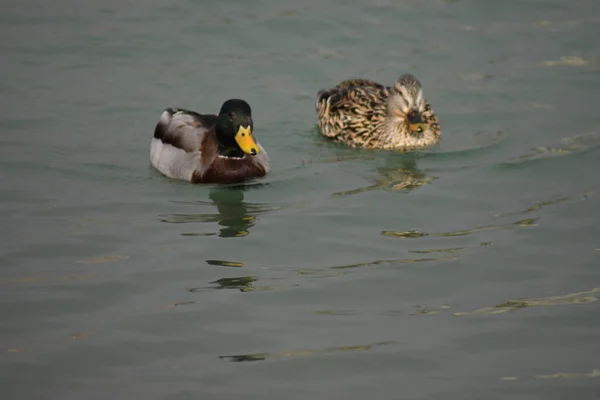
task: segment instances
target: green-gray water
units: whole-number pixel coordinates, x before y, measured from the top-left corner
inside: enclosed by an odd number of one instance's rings
[[[0,261],[0,390],[3,399],[590,399],[600,397],[600,226],[600,124],[596,107],[600,104],[600,6],[596,0],[489,1],[485,0],[273,1],[137,1],[11,0],[2,4],[0,31],[0,161],[2,245]],[[229,97],[243,97],[252,105],[256,134],[270,154],[274,171],[265,178],[239,187],[197,186],[164,178],[149,166],[149,143],[161,110],[171,105],[213,113]],[[367,77],[387,84],[406,71],[418,76],[443,128],[442,142],[428,151],[410,155],[352,149],[324,142],[316,132],[313,99],[317,91],[350,77]]]

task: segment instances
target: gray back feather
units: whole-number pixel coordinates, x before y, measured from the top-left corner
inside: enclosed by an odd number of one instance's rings
[[[214,127],[216,120],[216,115],[202,115],[188,110],[168,108],[162,114],[156,126],[154,136],[156,138],[175,147],[185,150],[187,152],[199,150],[204,135],[206,131]]]

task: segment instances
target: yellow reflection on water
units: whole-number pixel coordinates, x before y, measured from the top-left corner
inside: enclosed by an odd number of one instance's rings
[[[590,372],[561,372],[550,374],[542,374],[536,375],[532,377],[525,377],[521,378],[514,376],[510,376],[502,377],[499,379],[509,381],[513,381],[526,378],[541,379],[579,379],[600,378],[600,369],[595,369]]]
[[[389,310],[379,313],[382,315],[393,317],[409,316],[413,316],[434,315],[440,313],[440,311],[445,310],[450,308],[450,306],[444,305],[415,305],[411,310]],[[330,310],[318,310],[314,312],[319,315],[332,316],[352,316],[361,314],[358,310],[346,309],[332,309]]]
[[[582,57],[576,56],[563,56],[558,60],[549,60],[541,62],[538,66],[546,67],[565,66],[583,66],[588,64],[588,60],[583,59]]]
[[[210,265],[222,266],[227,267],[237,267],[235,268],[243,267],[243,263],[241,262],[232,261],[220,260],[206,260],[206,263]]]
[[[420,187],[431,183],[437,177],[429,176],[423,171],[417,168],[415,159],[411,157],[409,158],[404,157],[399,161],[395,160],[387,161],[393,165],[390,166],[376,168],[379,175],[371,185],[346,191],[338,192],[332,194],[333,197],[352,195],[377,190],[410,191]]]
[[[457,316],[467,316],[488,315],[501,314],[507,312],[529,307],[574,304],[585,304],[594,302],[598,300],[598,296],[588,296],[591,294],[600,293],[600,288],[594,288],[587,291],[565,294],[566,295],[551,296],[542,298],[522,299],[509,300],[505,302],[492,307],[488,307],[466,312],[458,312],[453,315]]]
[[[379,265],[390,264],[405,264],[426,262],[443,261],[449,261],[458,259],[458,256],[442,256],[440,257],[417,258],[399,259],[379,260],[371,261],[360,263],[337,266],[329,267],[332,269],[348,269],[370,267]]]
[[[462,230],[443,232],[422,232],[414,230],[410,231],[393,231],[385,230],[381,232],[382,236],[401,238],[418,238],[428,236],[444,237],[459,236],[463,236],[478,232],[505,229],[511,229],[529,227],[537,226],[536,222],[537,222],[539,218],[530,218],[526,219],[520,220],[511,223],[490,225],[483,226]]]
[[[470,249],[474,249],[480,247],[484,247],[492,245],[492,242],[482,242],[474,246],[469,246],[471,247],[466,246],[462,247],[446,248],[437,249],[417,250],[410,250],[407,252],[420,254],[437,253],[454,253]]]
[[[363,345],[349,346],[333,347],[321,349],[302,349],[285,351],[277,353],[255,353],[235,355],[231,355],[219,356],[220,359],[226,359],[232,362],[237,362],[260,361],[270,359],[290,357],[307,356],[321,355],[340,352],[347,352],[366,351],[375,347],[393,344],[397,342],[394,341],[384,341],[369,345]]]
[[[542,379],[569,379],[592,378],[600,378],[600,369],[595,369],[588,373],[566,372],[568,373],[562,372],[553,374],[543,375],[536,375],[535,378]]]

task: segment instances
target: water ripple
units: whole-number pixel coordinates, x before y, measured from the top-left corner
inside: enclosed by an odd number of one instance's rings
[[[589,296],[591,294],[600,293],[600,288],[593,288],[591,290],[555,296],[551,296],[542,298],[522,299],[509,300],[505,302],[492,307],[488,307],[466,312],[458,312],[453,315],[458,316],[476,316],[501,314],[506,312],[513,311],[529,307],[574,304],[585,304],[595,302],[598,300],[597,295]]]
[[[571,198],[564,196],[555,196],[548,200],[544,200],[536,202],[535,204],[523,210],[511,212],[501,213],[494,214],[495,217],[499,217],[514,216],[525,214],[538,211],[549,206],[555,205],[567,202],[577,202],[586,200],[597,195],[597,190],[590,190],[575,198]]]
[[[483,226],[462,230],[443,232],[423,232],[415,230],[407,231],[397,231],[385,230],[380,233],[384,236],[398,238],[408,238],[412,239],[430,236],[441,237],[445,237],[464,236],[478,232],[505,229],[517,229],[536,226],[539,218],[529,218],[516,221],[511,223],[490,225]]]
[[[416,316],[433,315],[437,314],[442,310],[450,309],[450,306],[444,305],[415,305],[411,310],[389,310],[381,312],[382,315],[395,317],[402,316]],[[360,311],[345,309],[331,309],[329,310],[318,310],[314,312],[319,315],[336,316],[342,316],[361,315]]]
[[[216,290],[229,289],[237,290],[244,293],[259,291],[267,291],[287,289],[299,286],[298,284],[270,285],[264,285],[256,286],[255,284],[259,279],[254,276],[241,276],[239,277],[233,277],[221,278],[211,282],[212,286],[199,287],[188,289],[188,292],[195,293],[207,292]],[[275,278],[269,278],[267,279],[261,279],[261,281],[272,280]]]
[[[490,246],[492,242],[482,242],[476,245],[468,247],[445,248],[437,249],[415,250],[409,250],[410,253],[424,254],[437,253],[450,253],[452,254],[435,257],[412,258],[394,259],[386,259],[376,260],[359,263],[342,265],[329,267],[325,269],[300,269],[295,271],[304,278],[322,278],[333,277],[349,273],[349,270],[379,266],[384,265],[398,265],[422,263],[433,262],[454,261],[460,258],[457,253],[471,250],[483,247]]]
[[[587,134],[578,135],[561,139],[560,142],[554,145],[537,147],[533,149],[528,153],[512,158],[500,164],[501,166],[510,167],[520,165],[529,162],[536,161],[542,159],[566,156],[568,156],[581,153],[594,148],[600,145],[600,134],[594,133],[589,133]]]
[[[342,346],[338,347],[332,347],[321,349],[306,349],[292,350],[275,353],[255,353],[235,355],[231,355],[219,356],[220,359],[225,359],[234,362],[242,362],[263,361],[269,359],[285,358],[289,357],[308,356],[324,355],[333,353],[346,352],[366,351],[376,347],[393,344],[395,344],[395,341],[384,341],[369,345]]]
[[[198,201],[188,202],[176,201],[175,204],[184,204],[217,207],[217,213],[176,213],[163,215],[159,215],[160,221],[165,223],[176,224],[216,223],[223,228],[218,231],[218,236],[222,238],[235,238],[244,237],[250,234],[250,229],[256,225],[259,216],[286,208],[282,205],[260,204],[254,204],[243,201],[245,186],[241,190],[240,187],[214,189],[210,192],[209,197],[212,201]],[[217,233],[213,232],[182,232],[181,236],[215,236]]]
[[[428,185],[438,177],[429,176],[423,171],[404,168],[376,168],[381,176],[375,180],[375,184],[367,186],[331,194],[332,197],[347,196],[377,190],[387,190],[404,191],[408,192],[425,185]]]

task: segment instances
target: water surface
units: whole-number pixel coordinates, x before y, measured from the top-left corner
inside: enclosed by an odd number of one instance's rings
[[[4,4],[0,19],[0,158],[2,246],[0,257],[0,387],[6,399],[190,399],[195,398],[312,399],[555,399],[599,397],[600,199],[600,132],[596,108],[600,98],[599,4],[592,0],[553,0],[490,2],[481,0],[327,1],[286,2],[264,1],[91,2],[26,0]],[[234,187],[194,186],[165,178],[149,167],[149,141],[161,111],[169,105],[213,113],[229,97],[243,97],[252,104],[256,133],[272,157],[273,172],[263,179]],[[429,151],[407,154],[349,149],[323,141],[316,132],[313,99],[317,91],[350,77],[366,77],[388,84],[405,71],[417,75],[443,127],[443,140]]]

